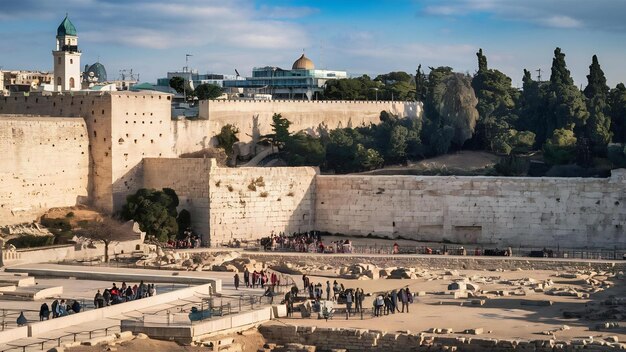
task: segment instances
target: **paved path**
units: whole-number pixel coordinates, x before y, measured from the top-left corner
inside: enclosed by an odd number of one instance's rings
[[[94,277],[105,278],[107,283],[123,281],[117,277],[131,277],[125,281],[135,282],[143,279],[147,282],[154,282],[153,278],[169,283],[172,279],[179,283],[186,282],[193,284],[219,280],[223,281],[220,294],[225,297],[216,299],[215,304],[231,302],[234,309],[238,309],[239,296],[261,296],[263,292],[261,289],[248,289],[240,286],[239,290],[235,290],[233,282],[233,272],[190,272],[167,270],[155,270],[103,267],[95,267],[76,265],[39,264],[29,264],[7,268],[7,271],[16,272],[26,272],[37,277],[48,277],[52,276],[63,277]],[[4,346],[0,346],[0,351],[42,351],[41,341],[44,343],[44,350],[57,346],[61,337],[61,345],[73,341],[75,333],[77,340],[84,340],[89,339],[89,331],[92,331],[91,337],[97,337],[119,331],[120,320],[125,319],[139,318],[145,314],[164,314],[168,311],[177,312],[181,310],[188,311],[192,305],[200,305],[203,297],[195,296],[188,298],[133,311],[120,315],[51,331],[38,336],[13,341]],[[65,280],[65,284],[69,286],[81,286],[90,281],[76,280]],[[8,302],[0,302],[0,308]],[[242,299],[244,305],[250,300]],[[24,349],[23,345],[33,344]]]

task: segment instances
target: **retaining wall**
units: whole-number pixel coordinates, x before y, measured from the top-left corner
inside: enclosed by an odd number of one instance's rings
[[[14,224],[33,220],[41,216],[51,207],[65,207],[87,202],[89,166],[87,129],[84,120],[80,118],[35,117],[0,115],[0,225]]]
[[[347,176],[316,176],[315,230],[358,236],[374,235],[384,237],[440,242],[445,240],[465,244],[490,244],[500,246],[530,246],[607,248],[626,247],[626,169],[612,170],[612,177],[604,179],[588,178],[475,177],[379,176],[351,175]]]
[[[335,349],[348,352],[359,351],[394,352],[451,351],[475,352],[492,351],[504,352],[509,351],[534,351],[538,352],[575,351],[586,349],[597,351],[610,351],[624,349],[623,344],[606,342],[596,343],[598,339],[581,338],[573,341],[566,341],[550,339],[523,340],[515,339],[496,339],[484,337],[469,336],[465,337],[447,336],[432,336],[421,333],[392,333],[378,330],[330,328],[318,327],[305,327],[289,325],[267,324],[260,327],[259,331],[268,342],[282,345],[295,344],[314,346],[316,351],[330,351]]]

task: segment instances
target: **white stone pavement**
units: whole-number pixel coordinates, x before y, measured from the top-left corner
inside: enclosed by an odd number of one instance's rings
[[[120,320],[125,319],[139,318],[144,314],[162,314],[169,310],[175,312],[179,311],[179,306],[185,304],[186,311],[196,302],[198,306],[203,299],[209,295],[195,294],[187,297],[131,311],[121,314],[85,322],[33,335],[33,337],[17,339],[0,345],[0,351],[39,351],[43,348],[40,342],[44,342],[44,350],[59,345],[58,337],[61,337],[61,345],[73,341],[75,333],[77,340],[85,340],[90,338],[88,331],[93,331],[91,337],[105,336],[105,329],[109,329],[108,334],[119,331]],[[260,289],[249,289],[242,287],[237,292],[234,287],[233,278],[234,273],[226,272],[189,272],[100,267],[93,267],[47,264],[38,264],[36,265],[25,265],[11,268],[11,271],[19,271],[26,272],[37,271],[40,275],[53,276],[81,276],[91,274],[97,277],[101,277],[121,275],[131,275],[134,279],[129,281],[135,282],[142,279],[146,282],[152,282],[156,279],[165,282],[169,278],[176,278],[177,282],[182,283],[187,279],[191,282],[203,281],[208,282],[222,281],[220,294],[227,296],[250,295],[260,296],[264,292]],[[66,292],[78,292],[84,289],[83,284],[93,285],[95,281],[71,280],[64,279],[64,283],[68,287]],[[0,309],[5,305],[16,308],[15,302],[0,301]],[[120,285],[121,279],[109,279],[106,283],[116,282]],[[231,299],[234,305],[238,304],[236,299]],[[22,347],[29,344],[33,344],[25,349]],[[128,302],[123,304],[131,304],[135,302]],[[36,302],[38,306],[43,302]]]

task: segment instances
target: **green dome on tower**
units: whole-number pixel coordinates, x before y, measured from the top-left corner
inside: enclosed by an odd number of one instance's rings
[[[64,19],[57,29],[57,36],[77,36],[77,32],[75,27],[69,19],[67,15],[66,15]]]

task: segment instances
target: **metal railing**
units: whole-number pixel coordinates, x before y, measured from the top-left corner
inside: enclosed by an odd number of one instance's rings
[[[72,342],[76,342],[78,337],[84,335],[91,339],[96,336],[96,332],[104,331],[104,336],[108,336],[111,333],[120,331],[120,325],[112,325],[107,327],[68,333],[52,338],[41,338],[41,341],[28,343],[29,344],[7,344],[0,352],[15,352],[19,351],[24,352],[33,348],[43,350],[54,347],[61,347],[61,343]]]

